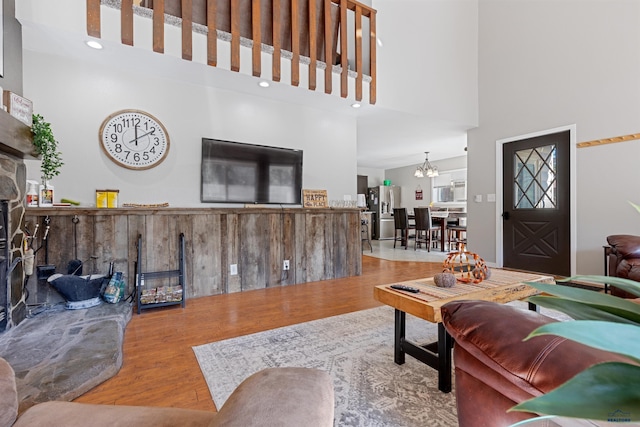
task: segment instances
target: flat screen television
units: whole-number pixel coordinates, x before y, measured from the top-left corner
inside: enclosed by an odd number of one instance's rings
[[[201,202],[220,203],[286,204],[301,204],[303,151],[299,150],[203,138],[202,143],[201,187]]]

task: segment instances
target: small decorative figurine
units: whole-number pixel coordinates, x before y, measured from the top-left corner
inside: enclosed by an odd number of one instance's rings
[[[456,282],[456,278],[454,274],[448,273],[444,272],[446,273],[439,273],[434,275],[433,279],[436,286],[441,287],[447,288],[452,287],[454,286]]]
[[[476,284],[489,277],[490,272],[483,259],[476,254],[475,253],[466,251],[464,245],[461,245],[460,250],[455,252],[450,252],[443,265],[443,273],[450,273],[454,275],[459,274],[456,278],[459,282],[468,283],[472,282]]]

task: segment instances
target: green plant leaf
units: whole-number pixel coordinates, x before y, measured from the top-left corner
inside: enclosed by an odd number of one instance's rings
[[[537,283],[535,282],[527,282],[527,284],[545,293],[592,306],[604,311],[629,319],[635,322],[640,322],[640,304],[619,297],[583,289],[559,285]],[[560,305],[555,308],[563,312]]]
[[[620,323],[631,324],[640,326],[640,314],[630,313],[629,317],[618,315],[599,308],[599,306],[594,306],[587,304],[552,296],[537,295],[528,298],[528,301],[540,306],[559,311],[564,313],[576,320],[596,320]],[[637,322],[633,320],[637,318]]]
[[[566,279],[558,280],[558,282],[569,282],[573,280],[583,280],[597,283],[606,284],[612,285],[625,291],[631,293],[636,296],[640,297],[640,283],[629,279],[610,276],[586,275],[578,275]]]
[[[523,411],[541,414],[550,414],[570,417],[600,420],[609,420],[613,418],[620,418],[635,421],[640,420],[640,367],[633,365],[617,362],[609,362],[595,365],[580,373],[556,389],[541,396],[522,402],[508,411]]]
[[[557,335],[583,344],[588,346],[606,351],[614,352],[629,357],[640,362],[640,327],[632,325],[623,324],[599,321],[579,320],[573,321],[550,323],[537,328],[528,335],[525,339],[526,340],[539,335]]]
[[[50,123],[46,122],[42,116],[38,114],[32,114],[32,125],[31,130],[33,138],[33,145],[35,146],[37,154],[41,157],[41,171],[43,180],[49,180],[60,173],[59,169],[63,164],[60,153],[58,150],[58,144],[52,132]]]
[[[640,304],[615,296],[573,287],[535,283],[527,283],[547,295],[530,296],[529,301],[536,304],[561,311],[577,319],[589,319],[547,324],[533,331],[526,339],[536,336],[550,334],[566,338],[588,346],[626,356],[631,361],[640,362]],[[602,420],[640,420],[640,366],[631,363],[609,362],[590,367],[556,389],[542,396],[522,403],[511,409],[539,413]],[[571,277],[561,281],[584,280],[612,285],[640,297],[640,283],[626,279],[607,276],[583,276]],[[640,206],[633,206],[640,211]]]

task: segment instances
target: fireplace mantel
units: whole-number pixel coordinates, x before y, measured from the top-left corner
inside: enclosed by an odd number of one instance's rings
[[[5,111],[0,108],[0,152],[4,152],[13,156],[24,159],[35,159],[38,157],[33,146],[32,136],[30,127],[15,118]]]

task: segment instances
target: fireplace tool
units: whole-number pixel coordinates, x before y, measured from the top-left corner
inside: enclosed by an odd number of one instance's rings
[[[72,219],[73,226],[74,244],[74,259],[68,262],[67,267],[67,274],[78,275],[82,275],[83,267],[83,262],[78,258],[77,249],[78,251],[77,236],[77,224],[79,223],[79,219],[76,214]],[[94,259],[98,257],[96,257],[89,257]]]
[[[27,285],[30,277],[34,272],[34,263],[37,253],[44,248],[45,252],[45,264],[36,266],[36,278],[39,284],[45,282],[49,277],[55,273],[55,265],[49,265],[48,248],[48,238],[51,220],[49,216],[46,216],[43,221],[44,227],[44,232],[39,248],[34,248],[40,227],[40,223],[36,223],[32,234],[27,227],[23,228],[27,236],[24,243],[25,247],[24,267],[25,275],[25,301],[29,301],[29,294]],[[27,304],[29,308],[28,317],[32,317],[45,311],[52,306],[48,301],[43,303]]]
[[[50,226],[51,220],[49,216],[46,216],[44,220],[45,228],[44,234],[42,240],[41,246],[34,250],[34,257],[43,247],[45,250],[45,265],[39,265],[36,267],[37,277],[38,280],[47,280],[51,275],[55,273],[55,265],[49,265],[48,237],[50,230]]]

